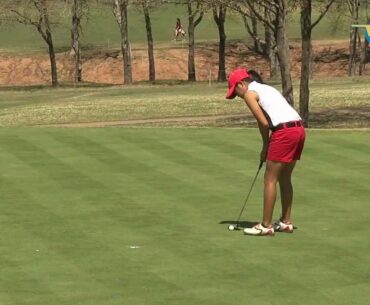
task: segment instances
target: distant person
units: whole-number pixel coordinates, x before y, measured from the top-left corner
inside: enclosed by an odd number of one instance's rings
[[[181,34],[182,39],[184,36],[185,38],[185,32],[182,27],[181,20],[178,18],[177,18],[175,30],[175,39],[176,41]]]
[[[292,222],[291,214],[293,198],[293,189],[291,181],[292,173],[296,164],[296,161],[300,159],[305,140],[305,130],[300,116],[288,103],[278,90],[273,87],[264,84],[259,74],[253,70],[248,70],[239,68],[231,72],[228,81],[229,89],[226,98],[232,99],[237,96],[243,99],[257,121],[263,144],[260,159],[261,162],[266,162],[266,168],[264,176],[264,200],[263,217],[261,222],[253,227],[244,229],[245,234],[252,235],[274,235],[275,231],[293,232],[294,228]],[[281,196],[282,214],[279,220],[272,226],[272,219],[276,198],[277,189],[275,188],[279,182]]]

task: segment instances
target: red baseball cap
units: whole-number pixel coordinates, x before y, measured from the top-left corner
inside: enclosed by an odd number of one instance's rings
[[[244,79],[250,77],[250,74],[248,74],[247,69],[243,68],[237,68],[230,73],[228,79],[228,85],[229,89],[226,96],[227,99],[231,99],[235,98],[236,95],[234,91],[237,84]]]

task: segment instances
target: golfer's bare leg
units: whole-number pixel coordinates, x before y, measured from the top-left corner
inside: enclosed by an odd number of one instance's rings
[[[265,227],[271,224],[273,212],[275,204],[276,198],[276,185],[279,179],[280,174],[284,167],[284,163],[272,161],[267,160],[266,163],[266,169],[264,177],[264,199],[263,220],[262,222]]]
[[[291,162],[293,163],[287,163],[283,168],[280,174],[279,181],[281,198],[282,210],[282,217],[281,219],[283,222],[288,224],[291,223],[291,213],[293,198],[293,189],[291,180],[291,176],[295,166],[296,162],[296,161]]]

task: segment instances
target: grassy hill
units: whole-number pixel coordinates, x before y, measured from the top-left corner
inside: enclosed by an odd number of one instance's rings
[[[110,7],[99,7],[95,5],[91,7],[89,19],[83,23],[83,45],[91,47],[102,46],[119,47],[119,36],[118,27],[114,19]],[[45,45],[40,36],[34,28],[28,27],[18,24],[0,24],[0,38],[1,44],[0,48],[4,51],[29,52],[37,52],[45,50]],[[151,19],[152,19],[154,38],[157,45],[172,46],[173,32],[177,16],[181,19],[185,28],[187,27],[187,14],[185,6],[175,5],[166,5],[152,11]],[[333,12],[321,22],[315,29],[313,35],[314,39],[344,39],[348,38],[350,21],[345,18],[334,26],[335,17]],[[55,44],[59,51],[68,49],[70,44],[69,19],[67,12],[55,12],[52,16],[52,21],[56,23],[53,30]],[[145,32],[144,19],[140,10],[134,7],[130,7],[129,14],[129,26],[130,38],[134,47],[146,44],[146,36]],[[218,39],[218,32],[211,13],[208,12],[196,30],[196,40],[214,40]],[[229,13],[227,18],[226,29],[228,39],[246,39],[248,36],[241,19],[236,13]],[[299,16],[298,10],[291,17],[289,24],[290,39],[300,39]]]

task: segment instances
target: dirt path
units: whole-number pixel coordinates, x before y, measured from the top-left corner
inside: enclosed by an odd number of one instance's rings
[[[170,127],[213,127],[256,127],[256,121],[249,112],[244,114],[225,115],[205,116],[177,117],[155,118],[128,120],[106,121],[57,124],[37,125],[39,127],[72,128],[92,128],[121,126],[130,127],[152,127],[154,126],[161,127],[165,126]],[[333,129],[337,128],[343,130],[370,130],[370,107],[361,106],[363,107],[357,107],[333,109],[330,111],[323,109],[312,111],[310,117],[310,127],[323,129],[328,128]]]
[[[248,119],[248,114],[239,115],[241,114],[237,114],[235,115],[229,115],[207,116],[185,117],[157,118],[132,120],[105,121],[99,122],[88,122],[59,124],[37,125],[40,127],[48,127],[71,128],[84,128],[88,127],[93,128],[101,127],[118,126],[142,126],[156,124],[164,124],[168,123],[172,125],[175,123],[187,123],[185,122],[194,123],[207,123],[221,121],[239,120],[244,121]]]

